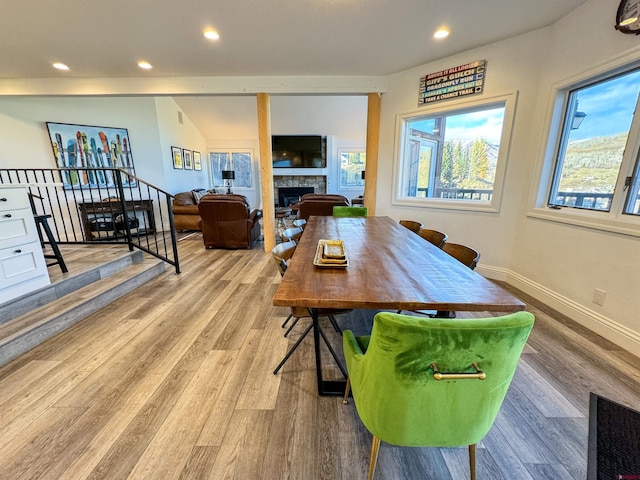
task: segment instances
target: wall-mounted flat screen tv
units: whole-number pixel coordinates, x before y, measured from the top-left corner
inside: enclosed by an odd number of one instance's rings
[[[272,155],[274,168],[322,168],[326,167],[326,137],[318,135],[272,135]]]

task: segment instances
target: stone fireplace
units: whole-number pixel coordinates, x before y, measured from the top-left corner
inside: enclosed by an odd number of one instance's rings
[[[290,175],[290,176],[273,176],[274,186],[274,205],[281,207],[288,206],[298,200],[301,195],[308,193],[315,193],[322,194],[326,193],[326,176],[319,175],[313,176]]]

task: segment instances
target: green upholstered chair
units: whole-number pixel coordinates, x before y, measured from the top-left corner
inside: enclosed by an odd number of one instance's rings
[[[360,206],[356,207],[350,206],[333,206],[333,217],[364,217],[368,216],[368,208]]]
[[[534,323],[534,316],[526,311],[499,317],[476,319],[453,319],[414,317],[382,311],[375,316],[371,336],[357,337],[349,330],[343,332],[343,347],[349,376],[344,404],[351,388],[357,411],[364,425],[373,435],[369,477],[373,477],[380,440],[400,446],[445,447],[469,446],[471,479],[475,479],[475,445],[482,440],[492,426],[504,399],[517,366],[522,351]],[[448,378],[453,372],[458,375]]]

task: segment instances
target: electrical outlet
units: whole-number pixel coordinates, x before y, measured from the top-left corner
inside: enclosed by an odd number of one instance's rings
[[[597,304],[598,305],[603,306],[605,301],[606,296],[606,292],[600,289],[596,288],[594,292],[593,299],[593,303]]]

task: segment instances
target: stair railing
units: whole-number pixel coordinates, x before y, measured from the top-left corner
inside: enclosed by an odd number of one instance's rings
[[[25,186],[30,196],[35,215],[50,215],[49,224],[58,244],[127,244],[130,251],[137,248],[172,265],[178,275],[180,270],[172,204],[173,195],[143,180],[127,171],[116,168],[73,168],[48,169],[0,169],[0,184]]]

